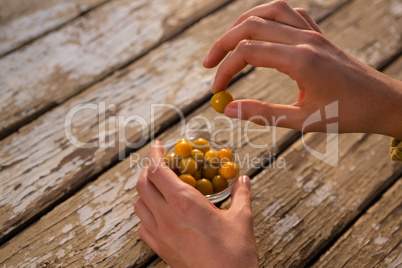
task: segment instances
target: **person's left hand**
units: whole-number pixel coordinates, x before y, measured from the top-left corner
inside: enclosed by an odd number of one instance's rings
[[[175,173],[166,166],[163,159],[163,148],[161,143],[156,140],[151,149],[149,155],[149,166],[143,170],[136,187],[140,197],[135,204],[135,212],[142,222],[139,231],[140,238],[145,242],[165,261],[172,267],[258,267],[258,261],[257,248],[253,232],[253,220],[251,211],[250,180],[247,176],[241,176],[232,189],[232,203],[229,210],[221,210],[216,207],[196,189],[180,180]]]

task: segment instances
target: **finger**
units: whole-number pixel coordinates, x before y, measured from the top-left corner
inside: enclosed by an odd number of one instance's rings
[[[251,216],[251,202],[250,185],[250,181],[249,177],[245,176],[240,176],[238,180],[236,182],[232,189],[232,201],[230,209],[231,211],[243,213],[247,213]]]
[[[250,17],[259,17],[264,19],[273,21],[293,27],[301,29],[310,30],[314,30],[301,15],[291,7],[284,1],[279,0],[277,1],[273,1],[267,4],[261,5],[254,8],[245,13],[238,18],[235,22],[226,32],[230,30],[240,24],[246,20]],[[220,61],[218,61],[219,58],[223,59],[221,51],[216,51],[214,46],[204,60],[204,67],[208,68],[212,68],[216,66]],[[215,56],[216,53],[219,56]]]
[[[293,78],[290,72],[295,63],[300,60],[297,56],[295,46],[254,40],[242,40],[231,53],[222,63],[219,67],[216,74],[215,80],[211,87],[211,92],[215,93],[226,88],[233,77],[236,74],[249,64],[250,64],[256,67],[262,67],[275,68]]]
[[[152,213],[140,197],[135,204],[134,209],[136,214],[143,224],[149,231],[150,229],[153,234],[157,229],[158,227],[155,219],[153,214]]]
[[[152,234],[148,231],[144,225],[141,225],[138,232],[139,236],[154,252],[158,254],[159,250],[159,247],[157,242]]]
[[[153,215],[158,215],[163,211],[164,211],[165,206],[167,203],[165,199],[161,193],[160,192],[147,177],[148,173],[148,168],[144,168],[138,180],[136,187],[136,189],[142,200],[151,211],[152,211]]]
[[[261,125],[265,125],[283,127],[299,130],[301,130],[305,117],[304,113],[299,106],[291,105],[273,104],[255,100],[238,100],[230,103],[225,107],[225,115],[232,118],[236,118],[244,120],[249,120],[257,124]]]
[[[304,41],[301,35],[303,32],[293,27],[273,21],[254,16],[251,16],[241,23],[228,31],[219,39],[217,41],[212,48],[207,61],[210,66],[215,66],[226,56],[228,52],[234,49],[241,40],[248,39],[286,44],[298,44]]]
[[[149,159],[148,176],[149,179],[160,193],[164,196],[165,199],[168,203],[170,197],[175,195],[175,194],[182,185],[176,174],[165,164],[163,157],[163,147],[161,141],[155,141],[151,148],[149,155]]]
[[[295,12],[296,10],[307,22],[314,30],[320,33],[322,33],[322,32],[318,25],[312,18],[305,9],[301,8],[295,8]]]
[[[278,0],[262,5],[261,5],[251,9],[239,17],[232,26],[233,27],[241,23],[249,17],[252,16],[256,16],[267,19],[271,20],[297,28],[302,29],[311,29],[309,24],[305,21],[301,15],[294,10],[286,1]]]

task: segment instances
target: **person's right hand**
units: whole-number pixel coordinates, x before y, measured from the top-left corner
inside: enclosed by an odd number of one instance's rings
[[[240,176],[232,188],[232,202],[229,210],[220,210],[195,188],[180,180],[177,176],[165,163],[163,159],[164,151],[161,143],[156,140],[151,149],[149,155],[149,167],[144,169],[138,180],[136,187],[140,197],[135,204],[135,213],[140,218],[142,223],[139,230],[139,236],[165,261],[172,267],[228,267],[232,268],[241,267],[258,267],[258,259],[257,246],[253,232],[253,220],[251,208],[250,179],[246,176]]]
[[[208,68],[215,67],[222,61],[218,69],[211,91],[215,93],[225,89],[234,75],[248,64],[259,67],[275,68],[279,71],[288,75],[297,82],[299,89],[297,102],[291,105],[275,104],[252,100],[242,100],[234,101],[226,106],[225,114],[230,117],[249,120],[262,125],[269,124],[304,131],[312,131],[325,132],[327,123],[325,119],[303,128],[307,118],[318,110],[325,111],[326,106],[332,108],[331,114],[338,116],[332,120],[339,122],[339,132],[357,132],[380,133],[402,139],[402,82],[392,79],[360,62],[337,47],[323,35],[317,25],[304,9],[292,9],[285,1],[274,1],[254,8],[240,16],[232,26],[217,40],[204,61],[204,66]]]

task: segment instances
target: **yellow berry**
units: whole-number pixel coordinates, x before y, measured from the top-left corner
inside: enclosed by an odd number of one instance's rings
[[[209,195],[213,194],[213,187],[211,182],[207,179],[203,178],[204,179],[197,180],[196,183],[196,189],[197,189],[204,195]]]
[[[174,148],[174,152],[179,156],[185,158],[189,157],[191,156],[192,148],[191,144],[185,139],[182,139],[176,144]]]
[[[166,155],[165,160],[166,164],[170,169],[175,170],[178,168],[179,160],[180,162],[180,157],[174,153],[169,153],[171,154]]]
[[[217,175],[213,177],[212,182],[213,187],[214,191],[214,193],[217,193],[222,191],[228,187],[228,183],[226,179],[219,175]]]
[[[196,174],[197,170],[197,163],[191,158],[183,158],[179,163],[179,164],[178,168],[182,175],[183,174],[190,174],[194,176]]]
[[[196,187],[196,181],[194,177],[189,174],[183,174],[178,177],[184,182],[194,187]]]
[[[223,163],[228,162],[233,160],[233,156],[231,151],[228,149],[220,149],[217,154],[217,156],[219,159],[221,163]]]
[[[211,150],[210,150],[205,153],[205,159],[208,163],[215,164],[219,163],[219,159],[218,158],[217,153]]]
[[[202,138],[198,138],[191,143],[194,149],[197,149],[204,153],[205,153],[210,150],[209,142],[206,140]]]
[[[219,175],[226,179],[230,179],[234,178],[238,175],[239,171],[239,168],[237,164],[233,162],[225,162],[219,169]]]
[[[215,176],[218,175],[218,171],[219,167],[215,165],[211,165],[210,163],[205,163],[201,169],[201,173],[203,178],[206,178],[210,180]]]
[[[204,154],[201,150],[197,149],[193,149],[191,155],[191,156],[195,161],[199,167],[203,165],[204,159]]]
[[[198,171],[194,174],[194,178],[197,180],[201,179],[202,177],[201,169],[197,170]]]
[[[224,113],[224,112],[226,105],[234,100],[233,96],[227,91],[220,91],[213,95],[213,96],[211,99],[211,106],[213,107],[216,112],[220,113]]]

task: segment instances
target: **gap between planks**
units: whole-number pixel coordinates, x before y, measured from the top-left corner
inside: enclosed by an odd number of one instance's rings
[[[150,96],[153,96],[152,102],[180,104],[180,108],[184,110],[201,96],[210,94],[207,84],[212,78],[212,72],[194,65],[194,61],[199,63],[211,45],[205,37],[212,35],[211,39],[217,38],[222,32],[225,27],[223,24],[211,30],[204,28],[211,19],[216,21],[218,17],[214,15],[206,18],[181,38],[171,40],[136,62],[124,71],[120,72],[98,85],[82,93],[31,124],[21,129],[20,133],[15,134],[5,140],[1,141],[3,151],[6,155],[3,164],[2,174],[10,172],[12,165],[20,165],[27,170],[22,176],[33,179],[35,184],[40,180],[44,185],[35,191],[35,195],[50,186],[51,192],[35,200],[41,205],[28,205],[32,208],[25,211],[32,216],[20,215],[6,223],[14,227],[6,231],[5,235],[23,223],[36,214],[36,210],[40,210],[78,186],[99,173],[112,162],[114,162],[118,154],[118,148],[99,148],[99,153],[88,150],[79,150],[69,143],[63,130],[64,118],[69,109],[80,103],[101,101],[105,99],[117,105],[117,112],[123,114],[142,113],[150,104]],[[39,159],[44,156],[49,157],[49,152],[53,160],[58,158],[61,162],[49,170],[48,175],[31,176],[27,174],[33,172],[47,172],[37,166],[48,163],[32,163],[32,158]],[[42,149],[48,150],[42,157],[26,156],[25,141],[26,136],[34,135],[35,139],[44,139],[42,145],[36,144],[39,149],[30,148],[39,154]],[[70,167],[65,170],[61,167],[68,164],[78,165],[73,161],[77,157],[81,158],[90,157],[92,163],[82,163],[85,171],[79,171],[80,175],[74,174],[74,167]],[[95,129],[94,122],[98,122],[99,118],[86,117],[79,123],[85,128],[76,132],[92,135],[86,128]],[[4,177],[13,177],[23,179],[20,183],[12,188],[21,194],[23,189],[22,185],[28,182],[13,171]],[[172,114],[159,114],[156,124],[160,127],[172,118]],[[135,128],[130,128],[130,135],[127,139],[132,142],[138,139],[139,131]],[[22,159],[28,157],[26,165],[7,154],[8,150],[12,148],[14,155]],[[174,53],[177,49],[181,51],[185,60],[177,62]],[[49,176],[58,181],[56,185],[46,185],[46,181]],[[172,71],[177,67],[177,74],[173,77],[166,77],[165,72]],[[59,153],[50,148],[55,144],[61,144]],[[167,91],[166,95],[154,92],[146,92],[146,90],[154,91],[163,89]],[[189,94],[188,90],[196,94],[190,99],[182,100]],[[66,172],[61,175],[55,171],[61,168]],[[9,143],[18,143],[21,151]],[[14,140],[15,136],[23,139],[19,142]],[[111,89],[116,96],[110,96]],[[63,185],[60,178],[68,183]],[[121,86],[122,81],[126,83],[125,87]],[[3,223],[3,230],[8,229]],[[50,131],[51,135],[42,131]],[[7,217],[7,213],[3,213],[3,217]],[[88,136],[86,141],[93,139]],[[51,161],[46,158],[41,161]],[[127,100],[132,101],[128,106]],[[225,20],[230,21],[228,15]],[[176,94],[182,98],[177,99]],[[18,198],[13,200],[21,202]],[[30,131],[39,132],[34,134]],[[195,40],[201,39],[193,44]],[[220,17],[220,22],[224,23]],[[29,138],[26,142],[31,142]],[[106,158],[101,160],[96,158]],[[59,179],[55,179],[58,175]]]
[[[330,248],[337,244],[342,237],[362,218],[367,212],[370,209],[378,203],[383,197],[394,185],[398,183],[398,177],[400,181],[401,173],[396,172],[393,179],[392,177],[386,184],[382,185],[374,195],[361,205],[361,212],[346,225],[345,224],[344,228],[325,245],[323,247],[318,253],[313,256],[308,261],[306,265],[311,266],[319,261],[320,258],[327,253]],[[400,71],[402,67],[402,57],[399,52],[397,57],[393,57],[391,61],[384,61],[385,65],[379,68],[387,75],[396,79],[400,80],[402,79],[402,75]]]
[[[3,44],[0,48],[0,59],[12,53],[29,45],[44,36],[52,32],[57,31],[73,21],[100,7],[104,4],[112,0],[97,0],[93,1],[89,1],[89,6],[82,2],[76,3],[73,1],[65,1],[65,3],[61,3],[61,5],[64,10],[59,10],[60,8],[56,2],[53,6],[39,7],[34,13],[32,9],[28,11],[17,11],[20,16],[16,18],[12,17],[12,22],[5,25],[0,25],[0,29],[9,30],[6,28],[15,28],[13,34],[19,31],[25,34],[22,36],[2,36],[3,39],[14,40],[7,43],[9,45]],[[63,14],[63,18],[58,17],[55,22],[47,26],[43,26],[43,22],[47,22],[55,17],[53,13],[56,11]],[[5,0],[6,3],[0,3],[0,6],[8,8],[9,3]],[[32,27],[35,29],[36,33],[31,34]],[[72,14],[69,14],[69,9],[73,9]],[[25,5],[22,1],[18,5]],[[39,18],[43,19],[40,21],[35,21]],[[28,19],[30,19],[30,23],[26,23]],[[37,1],[40,6],[41,1]],[[33,1],[28,4],[34,4]],[[37,28],[35,28],[35,24],[37,24]],[[54,16],[50,16],[51,13]],[[28,17],[30,14],[31,18]],[[15,12],[15,10],[10,12]]]
[[[265,99],[268,95],[269,96],[273,99],[275,95],[284,85],[279,82],[281,81],[278,81],[278,83],[275,88],[271,88],[272,92],[262,92],[259,87],[263,88],[267,86],[266,84],[257,83],[261,81],[255,81],[257,77],[259,76],[256,77],[254,72],[249,75],[248,75],[243,79],[242,79],[237,83],[232,86],[236,87],[243,88],[247,88],[243,86],[250,83],[250,82],[254,81],[256,82],[255,88],[252,88],[256,91],[255,94],[256,98],[261,98]],[[55,213],[59,214],[60,210],[63,211],[63,209],[75,209],[74,200],[79,199],[83,191],[81,191],[75,195],[65,203],[61,204],[56,208],[54,209],[56,210],[49,213],[52,215]],[[101,178],[90,185],[88,186],[89,190],[94,188],[91,186],[97,185],[102,183],[106,183],[110,180],[114,180],[113,177],[115,177],[114,171],[115,173],[118,169],[117,165],[116,167],[113,167],[110,171],[105,174],[102,175]],[[32,226],[28,229],[21,233],[21,235],[24,234],[28,234],[32,231],[33,238],[38,234],[41,232],[36,232],[37,228],[40,228],[42,224],[46,223],[51,217],[46,215],[43,220],[41,218],[40,222],[41,224],[37,223]],[[288,99],[284,100],[279,98],[281,98],[281,97],[277,96],[276,97],[275,101],[288,103],[292,101],[291,98],[288,97],[292,95],[292,90],[291,86],[288,86],[287,89],[286,94],[285,94]],[[119,213],[119,208],[118,207],[113,209],[116,211],[109,212],[109,208],[106,212],[108,212],[107,215],[103,215],[107,218],[111,216],[117,216]],[[105,250],[104,246],[102,246],[104,242],[101,240],[95,242],[94,246],[93,244],[94,249],[96,246],[100,251]],[[128,207],[132,207],[132,201],[131,199],[125,201],[129,203]],[[149,148],[143,148],[145,149],[141,149],[141,150],[145,155],[148,149]],[[128,173],[124,175],[128,178],[132,177],[132,174],[131,177]],[[264,72],[264,75],[261,75],[260,78],[261,80],[261,77],[266,78],[266,74]],[[170,137],[177,137],[177,135],[172,135],[176,133],[172,133]],[[19,235],[14,239],[16,239],[20,240],[21,236]],[[113,237],[111,237],[107,239],[112,239],[110,242],[113,244]],[[28,236],[23,240],[28,239],[33,239]],[[202,108],[208,110],[209,107],[206,107]],[[115,199],[111,198],[110,197],[110,201],[113,201]],[[262,80],[264,81],[269,84],[270,83],[266,80]],[[244,92],[241,94],[246,94],[250,92]],[[117,189],[118,188],[122,186],[116,185]],[[276,77],[275,81],[281,79],[277,78]],[[266,95],[257,95],[259,94],[268,94]],[[111,235],[115,232],[113,230],[113,232],[109,234]],[[65,227],[61,226],[61,230]],[[113,228],[115,227],[109,226],[109,228]],[[127,181],[127,183],[133,183],[128,181]],[[82,257],[82,255],[76,257],[80,258],[78,257]],[[84,254],[82,251],[80,254]],[[46,256],[42,256],[41,258],[45,257]],[[100,243],[97,245],[95,243]],[[123,174],[120,173],[120,175],[123,175]],[[282,98],[285,97],[283,95]],[[125,163],[127,164],[127,160]],[[130,215],[131,221],[132,219]],[[99,229],[95,230],[99,231]],[[74,238],[70,239],[74,240]],[[105,239],[107,238],[103,238],[101,239]],[[211,111],[208,112],[211,113]],[[119,166],[121,166],[120,163]],[[245,84],[240,84],[243,83]],[[58,229],[57,227],[56,230]],[[92,247],[91,245],[90,248]]]
[[[185,5],[174,2],[178,6],[174,8],[165,1],[149,3],[137,1],[139,5],[146,6],[138,12],[136,2],[121,0],[108,2],[84,16],[75,20],[64,27],[37,40],[25,48],[0,59],[0,67],[4,69],[4,77],[0,77],[0,82],[4,82],[4,94],[9,96],[3,100],[2,109],[6,110],[14,116],[10,117],[0,117],[0,139],[6,137],[46,112],[51,110],[94,85],[102,82],[112,74],[136,61],[166,41],[172,39],[207,15],[211,14],[228,4],[231,0],[206,1],[194,0],[188,1]],[[23,76],[21,72],[29,72],[36,68],[35,77],[27,75]],[[150,13],[143,22],[139,22],[142,13]],[[71,61],[62,47],[68,47],[67,53],[75,55]],[[122,11],[114,12],[118,8],[126,10],[127,15],[121,15]],[[138,31],[134,34],[123,35],[124,31],[129,32]],[[142,31],[149,31],[153,34],[145,35]],[[110,39],[103,40],[106,33]],[[27,70],[20,70],[22,66],[26,66]],[[92,49],[95,43],[98,49]],[[123,25],[116,25],[119,20]],[[111,49],[111,39],[114,46]]]
[[[350,229],[339,238],[336,242],[312,267],[328,267],[328,265],[339,267],[400,267],[402,266],[402,197],[402,177],[400,177],[390,189],[371,207],[352,225]]]

